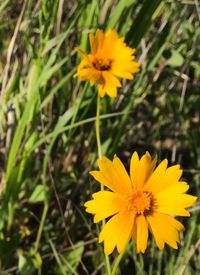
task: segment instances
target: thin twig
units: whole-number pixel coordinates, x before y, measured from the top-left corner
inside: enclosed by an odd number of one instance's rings
[[[6,90],[7,80],[8,78],[8,74],[10,66],[11,59],[15,43],[20,27],[21,23],[25,10],[26,5],[28,0],[25,0],[19,17],[16,25],[15,30],[10,42],[8,49],[7,57],[7,61],[6,66],[5,65],[3,76],[4,74],[3,80],[1,93],[0,98],[0,102]]]
[[[56,32],[56,36],[60,31],[61,23],[62,19],[63,9],[64,0],[60,0],[59,3],[59,5],[57,13],[57,19]]]

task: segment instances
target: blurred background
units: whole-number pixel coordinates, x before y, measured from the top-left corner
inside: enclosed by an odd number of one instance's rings
[[[104,29],[115,28],[130,47],[136,48],[136,59],[141,65],[141,70],[132,82],[123,80],[123,86],[115,99],[104,97],[101,101],[101,136],[103,153],[111,159],[116,153],[123,161],[127,169],[131,154],[136,149],[141,156],[147,149],[152,155],[158,154],[159,162],[166,157],[170,164],[179,163],[184,170],[183,177],[191,186],[189,193],[199,197],[200,191],[200,68],[199,60],[200,52],[200,4],[198,0],[113,0],[101,1],[73,0],[0,0],[0,193],[0,274],[106,274],[104,262],[103,246],[97,242],[100,225],[93,224],[93,217],[85,212],[83,205],[100,186],[92,180],[87,172],[96,168],[97,152],[94,123],[95,119],[97,89],[73,77],[81,58],[74,50],[76,46],[89,53],[88,34],[99,28]],[[186,228],[181,237],[181,248],[176,251],[166,246],[163,251],[159,251],[151,237],[145,255],[136,254],[134,244],[130,243],[117,274],[130,275],[137,274],[164,275],[200,274],[200,205],[198,201],[191,211],[191,218],[180,219]],[[113,253],[110,258],[112,263],[118,253]]]

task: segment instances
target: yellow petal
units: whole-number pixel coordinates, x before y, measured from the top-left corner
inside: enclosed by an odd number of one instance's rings
[[[113,165],[115,168],[117,172],[119,178],[122,183],[126,186],[130,193],[131,191],[132,193],[132,188],[131,181],[129,175],[128,175],[126,170],[120,159],[115,155],[114,159],[113,160]]]
[[[111,41],[118,39],[118,33],[113,29],[108,29],[106,32],[105,37],[106,35],[106,38],[110,37]]]
[[[109,86],[121,87],[121,84],[119,80],[113,75],[109,72],[108,71],[104,71],[102,74],[104,79],[105,79],[105,86],[108,82],[109,84]]]
[[[147,184],[154,194],[157,193],[161,192],[168,187],[176,182],[178,182],[182,174],[182,170],[180,169],[180,165],[175,165],[168,168],[158,176],[157,177],[156,175],[154,179],[150,179]],[[163,170],[164,168],[165,167],[163,163]],[[152,176],[153,178],[153,173]]]
[[[150,155],[147,151],[146,154],[142,156],[142,157],[139,162],[138,166],[137,177],[136,182],[137,180],[137,188],[143,188],[144,184],[146,183],[148,179],[151,175],[155,167],[156,161],[157,161],[157,157],[154,158],[154,160],[152,160]]]
[[[115,246],[119,246],[120,250],[124,248],[123,246],[126,242],[130,236],[131,231],[130,227],[131,223],[133,224],[134,219],[134,215],[130,215],[130,211],[123,211],[125,212],[120,212],[112,217],[105,225],[100,233],[99,238],[99,242],[105,241],[104,242],[104,250],[105,254],[109,255],[114,250]],[[122,237],[121,241],[120,237]],[[127,233],[127,235],[124,234]],[[130,228],[130,233],[129,231]]]
[[[112,54],[113,52],[113,48],[116,47],[116,44],[119,38],[118,39],[118,35],[116,31],[112,29],[109,29],[106,33],[104,39],[103,48],[100,50],[103,50],[104,54],[110,58],[114,57],[113,56]]]
[[[93,176],[95,180],[107,187],[111,190],[117,193],[119,193],[119,187],[118,189],[114,182],[112,182],[112,181],[107,174],[109,173],[107,173],[105,174],[100,171],[90,171],[89,173]]]
[[[116,166],[114,163],[104,156],[102,158],[98,160],[98,165],[100,169],[101,175],[103,175],[103,178],[106,179],[106,185],[108,187],[115,192],[121,195],[125,195],[126,196],[131,194],[131,191],[127,184],[126,179],[119,177],[119,173],[117,169],[116,170]],[[100,182],[104,185],[105,181]]]
[[[82,80],[87,80],[89,79],[91,85],[94,85],[95,82],[99,80],[100,76],[100,73],[97,71],[90,68],[84,68],[86,69],[82,69],[78,70],[77,74],[81,79]]]
[[[183,231],[185,229],[183,225],[177,220],[173,218],[168,219],[169,222],[173,227],[179,231]]]
[[[84,56],[88,55],[84,52],[84,51],[77,47],[76,46],[75,51],[78,52]]]
[[[159,194],[165,192],[173,192],[174,194],[177,193],[182,193],[186,192],[189,188],[189,186],[186,182],[180,181],[173,183],[163,190],[158,193]]]
[[[154,185],[160,184],[159,183],[159,179],[160,175],[161,175],[166,171],[168,163],[168,160],[166,159],[164,159],[157,167],[153,173],[152,173],[147,182],[145,186],[147,188],[151,188],[154,192]]]
[[[107,85],[105,88],[106,94],[110,96],[112,98],[117,96],[117,88],[114,86],[107,87]]]
[[[135,243],[136,245],[137,243],[137,228],[136,219],[135,217],[134,223],[132,229],[131,235],[132,239]]]
[[[163,249],[165,242],[173,248],[176,249],[178,248],[177,243],[178,242],[179,244],[180,240],[179,234],[177,229],[181,229],[181,231],[183,227],[180,226],[180,223],[177,223],[173,218],[168,215],[156,212],[154,212],[153,215],[148,215],[147,218],[150,228],[156,242],[157,246],[161,249]]]
[[[124,70],[123,70],[119,68],[117,67],[119,66],[114,66],[116,67],[113,67],[111,71],[113,75],[115,75],[119,77],[131,80],[135,77],[129,72]]]
[[[128,241],[130,237],[134,222],[135,216],[135,215],[133,212],[131,213],[130,214],[129,220],[128,220],[126,225],[124,227],[121,233],[120,234],[119,239],[118,237],[117,248],[118,252],[121,253],[125,248]]]
[[[97,40],[91,32],[89,35],[89,37],[90,45],[92,54],[94,55],[96,53],[98,46],[98,41]]]
[[[98,49],[101,48],[99,49],[103,48],[104,41],[105,37],[102,31],[103,30],[98,29],[96,32],[96,38],[98,42]]]
[[[91,57],[93,60],[93,56],[89,54],[89,55],[85,53],[85,52],[78,48],[75,48],[76,51],[80,53],[84,56],[84,58],[79,65],[79,69],[81,67],[83,67],[84,61],[86,65],[87,64],[91,66],[92,66]]]
[[[78,72],[77,70],[78,74],[82,69],[87,68],[91,68],[90,64],[90,60],[89,62],[88,59],[84,57],[82,61],[80,63],[78,67]]]
[[[108,72],[106,71],[105,70],[102,74],[102,76],[104,80],[104,88],[106,93],[111,97],[115,97],[117,94],[117,87],[121,87],[121,84],[118,79]]]
[[[161,192],[160,192],[153,196],[155,196],[156,204],[157,206],[156,211],[163,213],[174,215],[185,216],[190,216],[189,212],[184,209],[193,205],[196,201],[197,197],[186,194],[181,194],[184,192],[188,189],[188,185],[186,183],[182,182],[177,182],[179,183],[172,184],[172,185]]]
[[[136,219],[137,232],[136,239],[137,249],[137,253],[141,252],[144,253],[146,249],[148,240],[148,224],[144,216],[142,215],[138,215]]]
[[[99,84],[98,86],[98,90],[100,97],[104,97],[106,92],[105,91],[104,85]]]
[[[137,176],[138,166],[139,162],[139,158],[137,152],[134,152],[131,158],[130,167],[130,175],[132,184],[134,188],[136,188]]]
[[[128,62],[122,59],[123,60],[118,60],[113,62],[111,70],[111,73],[119,77],[125,78],[128,79],[133,79],[133,73],[135,73],[139,72],[139,64],[135,62],[129,64],[128,66]],[[123,67],[119,64],[122,64],[123,61],[125,65]]]
[[[93,200],[87,201],[84,205],[86,208],[86,212],[90,213],[95,214],[94,218],[94,222],[96,223],[104,219],[117,213],[123,209],[125,204],[124,205],[124,201],[122,197],[112,192],[106,191],[100,191],[98,192],[93,194]]]

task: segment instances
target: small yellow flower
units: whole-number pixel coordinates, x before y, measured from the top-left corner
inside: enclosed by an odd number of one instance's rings
[[[136,62],[134,62],[135,56],[134,57],[135,50],[127,47],[125,41],[124,43],[124,38],[120,38],[115,30],[110,29],[104,34],[101,30],[97,30],[95,36],[90,32],[89,37],[91,50],[91,54],[87,54],[82,51],[83,50],[77,49],[83,56],[83,59],[79,65],[75,76],[79,76],[81,80],[89,80],[92,87],[97,81],[99,94],[102,98],[106,93],[111,97],[115,97],[117,93],[117,88],[122,86],[117,77],[120,77],[128,79],[133,79],[133,73],[139,72],[139,64]]]
[[[157,158],[152,159],[147,151],[140,160],[138,155],[135,151],[131,158],[130,169],[130,178],[118,156],[115,156],[112,162],[105,156],[98,160],[98,164],[100,171],[93,171],[89,173],[99,182],[112,191],[100,191],[92,195],[93,199],[85,203],[86,211],[95,215],[94,220],[95,223],[107,218],[111,217],[106,223],[99,236],[99,242],[104,241],[104,250],[106,254],[110,254],[116,246],[119,253],[121,253],[130,237],[134,240],[137,246],[137,252],[145,252],[148,240],[148,230],[152,233],[159,249],[163,249],[165,243],[176,249],[178,248],[177,243],[180,243],[179,231],[183,231],[184,227],[180,222],[173,218],[174,215],[181,216],[190,216],[189,212],[185,209],[193,205],[197,198],[191,195],[185,194],[189,187],[187,183],[179,180],[182,174],[179,164],[167,168],[168,163],[167,159],[163,160],[155,170]]]

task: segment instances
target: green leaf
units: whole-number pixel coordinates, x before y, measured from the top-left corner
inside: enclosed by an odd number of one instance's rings
[[[79,264],[82,257],[82,256],[84,249],[84,245],[83,241],[81,241],[77,243],[76,246],[74,246],[73,250],[67,253],[65,258],[66,260],[74,270],[76,270]]]
[[[152,18],[157,9],[162,2],[162,0],[150,0],[152,1],[146,0],[142,6],[142,7],[135,20],[134,20],[132,25],[127,35],[127,41],[129,44],[130,45],[135,47],[136,48],[139,44],[141,40],[150,27],[153,22]],[[132,11],[135,13],[135,10]]]
[[[43,202],[47,200],[47,194],[48,190],[46,186],[42,185],[37,185],[33,192],[32,193],[28,201],[30,202],[28,203],[34,203]]]
[[[172,50],[172,54],[170,58],[167,60],[167,64],[173,67],[181,66],[183,65],[184,59],[182,55],[177,51],[176,50]]]
[[[94,0],[87,6],[86,14],[85,12],[84,19],[84,24],[83,28],[88,29],[91,27],[94,15],[96,10],[98,6],[97,7],[97,2],[98,1]],[[80,48],[84,51],[88,50],[87,49],[88,41],[88,31],[86,31],[81,33],[81,39]]]
[[[78,275],[77,270],[79,264],[81,260],[84,249],[84,244],[81,240],[80,242],[73,246],[73,250],[68,252],[63,255],[60,255],[59,259],[61,260],[60,262],[56,261],[58,262],[58,267],[55,268],[55,273],[60,275],[63,274],[71,274]],[[58,255],[57,256],[58,258]]]
[[[42,265],[42,259],[39,253],[38,253],[34,254],[34,255],[32,259],[33,264],[36,269],[40,269]]]
[[[117,24],[118,23],[120,22],[120,18],[122,15],[124,10],[128,9],[132,5],[133,5],[134,2],[135,4],[135,0],[121,0],[123,1],[119,1],[113,12],[112,17],[111,17],[107,27],[108,29],[110,28],[114,28]]]
[[[30,71],[29,77],[28,94],[28,99],[23,113],[22,116],[19,121],[18,124],[11,147],[8,158],[7,168],[6,175],[8,181],[11,174],[15,164],[18,151],[21,144],[22,139],[25,132],[25,129],[27,125],[31,120],[33,115],[33,109],[37,101],[38,97],[37,92],[38,94],[38,81],[40,68],[36,62],[34,62]],[[31,84],[35,83],[35,85]]]

